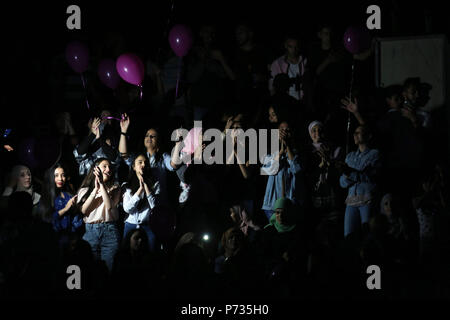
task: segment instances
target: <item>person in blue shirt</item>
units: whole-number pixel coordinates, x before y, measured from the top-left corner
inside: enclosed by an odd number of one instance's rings
[[[377,174],[377,170],[380,166],[380,158],[378,150],[369,148],[368,143],[371,137],[371,134],[366,126],[358,126],[354,133],[354,141],[358,148],[357,150],[349,153],[346,157],[345,162],[346,166],[342,167],[344,172],[340,178],[340,184],[342,188],[348,188],[348,194],[345,202],[346,206],[344,221],[344,235],[345,237],[358,230],[359,226],[362,225],[363,231],[368,229],[368,225],[370,217],[371,206],[376,188],[375,178]]]
[[[279,126],[280,148],[279,150],[265,157],[263,161],[262,172],[268,176],[264,199],[262,207],[269,221],[274,212],[273,207],[276,200],[280,198],[288,198],[296,205],[301,205],[301,203],[298,180],[301,169],[299,157],[294,148],[293,141],[289,125],[286,121],[282,121]]]
[[[69,180],[68,172],[63,164],[58,163],[46,171],[45,178],[45,183],[39,209],[43,217],[47,216],[52,222],[53,229],[57,234],[59,243],[61,248],[65,245],[67,245],[71,236],[77,235],[81,237],[83,233],[83,222],[82,217],[76,207],[76,194],[74,197]]]

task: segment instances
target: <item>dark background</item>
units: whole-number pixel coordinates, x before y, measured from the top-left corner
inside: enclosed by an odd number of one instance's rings
[[[450,29],[447,12],[442,2],[434,1],[419,2],[395,1],[362,1],[354,3],[343,1],[184,1],[177,0],[143,1],[128,0],[119,2],[95,1],[63,1],[56,3],[34,2],[30,4],[17,1],[2,8],[1,13],[2,46],[1,53],[3,84],[1,98],[2,112],[8,116],[1,119],[1,127],[12,125],[19,125],[26,121],[36,120],[41,114],[40,110],[61,108],[52,104],[49,95],[52,63],[57,55],[61,55],[69,41],[73,39],[81,39],[90,45],[103,41],[107,32],[116,32],[124,35],[126,49],[148,57],[154,57],[161,47],[168,47],[166,31],[173,25],[179,23],[189,24],[195,32],[202,23],[214,23],[217,27],[219,43],[225,53],[234,45],[234,26],[241,21],[247,21],[254,26],[256,39],[266,45],[273,53],[275,58],[282,50],[282,39],[287,32],[299,35],[305,44],[314,41],[316,28],[323,21],[332,22],[341,33],[351,24],[364,24],[368,16],[365,11],[370,4],[377,4],[381,7],[382,30],[372,31],[372,36],[378,37],[399,36],[410,36],[428,34],[445,34],[449,37]],[[70,30],[66,29],[67,7],[73,3],[81,7],[81,30]]]

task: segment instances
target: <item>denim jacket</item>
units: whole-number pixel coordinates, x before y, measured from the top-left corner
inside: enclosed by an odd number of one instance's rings
[[[274,153],[275,154],[267,155],[264,159],[261,170],[264,174],[269,175],[266,188],[262,209],[265,210],[273,210],[273,205],[277,199],[282,197],[282,192],[283,178],[284,176],[285,190],[285,197],[290,199],[296,204],[299,200],[297,196],[296,183],[298,178],[298,174],[301,170],[299,158],[297,154],[295,154],[293,160],[289,160],[286,153],[282,154],[280,157],[278,166],[274,163],[278,152]]]
[[[97,159],[102,158],[107,158],[106,154],[103,151],[101,147],[95,152],[91,154],[88,153],[79,155],[76,147],[73,152],[75,159],[79,166],[79,176],[83,176],[87,174]],[[121,158],[118,152],[115,160],[110,162],[114,168],[115,176],[116,180],[118,180],[118,171],[117,169],[120,163]]]
[[[345,160],[346,164],[351,168],[356,169],[348,175],[343,174],[340,178],[340,184],[342,188],[348,188],[348,195],[345,203],[349,206],[358,206],[368,204],[372,198],[374,190],[376,186],[374,180],[375,176],[380,165],[379,151],[375,149],[366,149],[363,153],[358,150],[348,154]]]

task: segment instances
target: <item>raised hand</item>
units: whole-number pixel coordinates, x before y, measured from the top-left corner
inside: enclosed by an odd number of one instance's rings
[[[350,112],[351,113],[357,113],[358,111],[358,103],[356,98],[352,99],[354,100],[352,102],[349,97],[345,97],[347,98],[341,99],[342,106],[340,107]]]
[[[124,113],[120,122],[120,124],[121,132],[126,133],[128,129],[130,123],[130,119],[126,113]]]
[[[101,119],[99,118],[94,118],[91,125],[91,131],[95,136],[96,134],[97,140],[100,136],[99,128],[101,121]]]

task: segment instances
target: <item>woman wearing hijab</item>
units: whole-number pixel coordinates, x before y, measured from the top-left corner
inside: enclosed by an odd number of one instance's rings
[[[275,201],[273,208],[274,212],[269,220],[269,224],[265,226],[263,231],[261,248],[264,261],[266,275],[271,279],[284,279],[285,285],[289,285],[290,279],[295,278],[306,271],[306,257],[305,242],[302,238],[302,234],[296,220],[292,201],[287,198],[280,198]]]
[[[305,172],[308,189],[310,193],[312,217],[313,225],[317,225],[320,221],[329,216],[330,212],[336,212],[341,205],[340,196],[341,191],[339,187],[339,161],[342,161],[342,149],[335,146],[325,138],[323,133],[324,129],[324,125],[318,121],[312,121],[308,127],[308,131],[311,138],[311,142],[307,147],[305,157]]]

